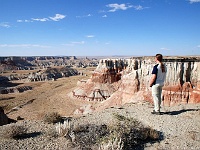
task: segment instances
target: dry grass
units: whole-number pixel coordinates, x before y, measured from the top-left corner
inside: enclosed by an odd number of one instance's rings
[[[159,132],[149,127],[145,127],[142,123],[132,118],[128,118],[124,116],[116,114],[114,114],[114,121],[110,124],[101,124],[103,125],[90,124],[78,125],[74,126],[70,124],[67,128],[66,132],[65,137],[70,137],[70,138],[72,142],[77,148],[82,149],[88,149],[92,147],[93,149],[106,150],[120,150],[138,148],[144,147],[145,143],[146,143],[159,140],[160,136]],[[60,130],[60,131],[63,136],[62,130]]]
[[[47,113],[44,117],[44,121],[48,123],[55,123],[60,122],[62,118],[61,119],[61,115],[56,112],[49,112],[51,113]]]
[[[153,141],[159,140],[160,135],[159,132],[149,127],[145,127],[138,121],[132,118],[127,118],[124,116],[116,114],[114,114],[115,119],[116,117],[116,122],[114,122],[108,127],[110,132],[109,136],[103,137],[101,140],[101,149],[132,149],[135,147],[137,148],[142,146],[146,143]]]

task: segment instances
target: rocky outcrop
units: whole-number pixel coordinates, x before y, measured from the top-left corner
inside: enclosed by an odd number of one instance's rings
[[[165,84],[163,92],[163,98],[165,105],[172,105],[182,103],[199,103],[200,101],[200,91],[199,87],[200,79],[200,58],[194,58],[190,57],[192,58],[165,58],[165,60],[164,61],[167,67],[167,75]],[[153,58],[144,57],[142,58],[133,58],[128,61],[128,66],[125,71],[124,69],[124,74],[122,79],[122,83],[119,89],[122,93],[127,93],[127,92],[129,88],[127,87],[136,87],[127,95],[132,95],[135,100],[134,94],[130,94],[132,93],[136,93],[140,91],[141,94],[138,98],[145,100],[151,101],[152,102],[151,92],[151,88],[149,86],[149,81],[151,76],[151,72],[154,64]],[[129,80],[130,82],[127,81]]]
[[[12,123],[16,123],[17,121],[8,117],[7,114],[5,114],[4,110],[1,106],[0,109],[0,126],[1,126]]]
[[[0,109],[0,126],[5,125],[9,123],[9,119],[5,113],[4,112],[3,108],[1,106]]]
[[[24,80],[28,82],[43,81],[55,80],[59,78],[72,76],[77,75],[80,73],[75,69],[70,68],[66,67],[61,67],[63,68],[50,68],[42,70],[40,70],[36,72],[32,72],[28,74],[10,74],[10,75],[6,77],[0,76],[0,81],[5,80],[6,82],[6,80],[10,81],[19,80]]]
[[[19,83],[15,83],[9,82],[10,78],[2,76],[0,76],[0,94],[4,94],[15,93],[20,93],[28,90],[32,90],[32,87],[30,86],[17,86],[21,84]]]
[[[85,82],[86,81],[79,81],[78,86],[73,92],[72,90],[72,96],[76,98],[85,100],[90,101],[103,101],[110,97],[114,91],[116,91],[115,87],[111,84],[107,83],[104,83],[94,82],[90,79]]]
[[[77,96],[86,100],[91,99],[95,100],[101,97],[102,105],[122,105],[129,102],[134,102],[140,100],[144,100],[152,102],[151,89],[149,86],[149,81],[151,77],[151,73],[152,69],[155,64],[154,57],[134,57],[136,58],[124,59],[108,59],[100,60],[99,64],[92,76],[89,80],[76,88],[73,92],[73,96]],[[182,103],[200,103],[200,57],[165,57],[164,62],[167,67],[167,75],[165,85],[163,89],[163,96],[164,104],[169,106]],[[93,94],[89,94],[87,91],[88,86],[89,87]],[[108,89],[114,89],[107,92],[102,92]],[[97,90],[96,86],[97,84],[100,88]],[[77,91],[83,91],[78,93]],[[99,93],[98,95],[93,93]]]
[[[0,94],[4,94],[15,93],[20,93],[24,92],[28,90],[32,90],[32,87],[30,86],[22,86],[18,87],[14,87],[0,88]]]

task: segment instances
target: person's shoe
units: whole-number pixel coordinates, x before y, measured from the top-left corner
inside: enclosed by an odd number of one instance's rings
[[[160,112],[156,112],[154,109],[152,113],[151,111],[152,114],[158,115],[162,114]]]

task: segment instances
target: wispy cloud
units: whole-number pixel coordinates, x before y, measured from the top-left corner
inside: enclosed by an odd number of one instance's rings
[[[57,14],[53,17],[49,17],[50,19],[54,21],[58,21],[63,19],[67,16],[61,14]]]
[[[0,47],[4,47],[15,48],[19,47],[24,48],[29,48],[33,47],[42,48],[50,48],[50,46],[43,45],[31,44],[1,44]]]
[[[21,23],[22,22],[32,22],[37,21],[41,22],[52,21],[59,21],[65,18],[67,16],[60,14],[54,14],[56,15],[52,17],[38,18],[32,18],[28,20],[29,19],[23,20],[19,20],[21,19],[17,20],[17,22]]]
[[[84,41],[77,42],[73,41],[75,42],[71,42],[71,44],[84,44],[86,42]]]
[[[200,0],[189,0],[190,3],[196,3],[200,2]]]
[[[85,41],[74,41],[66,44],[62,44],[62,45],[67,46],[72,46],[85,44]]]
[[[77,16],[75,17],[77,18],[82,18],[91,17],[93,15],[91,14],[87,14],[89,15]]]
[[[198,45],[197,48],[200,48],[200,45]]]
[[[42,22],[49,21],[49,19],[47,18],[32,18],[33,21],[41,21]]]
[[[137,5],[132,7],[136,10],[141,10],[149,8],[150,7],[144,7],[140,5]]]
[[[86,35],[87,38],[94,38],[96,36],[92,35]]]
[[[33,22],[33,20],[17,20],[17,22],[21,23],[22,22]]]
[[[101,16],[104,18],[105,18],[108,16],[106,15]]]
[[[118,10],[128,10],[126,9],[130,8],[134,6],[127,4],[120,4],[114,3],[116,4],[111,4],[105,5],[110,8],[112,8],[107,12],[114,12]]]
[[[0,22],[0,27],[6,28],[10,28],[11,27],[8,22],[2,22],[1,24]]]

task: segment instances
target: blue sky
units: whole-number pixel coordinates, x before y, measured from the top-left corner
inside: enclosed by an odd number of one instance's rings
[[[110,55],[151,56],[161,52],[164,55],[200,55],[200,0],[0,0],[0,56],[55,56],[106,56]]]

